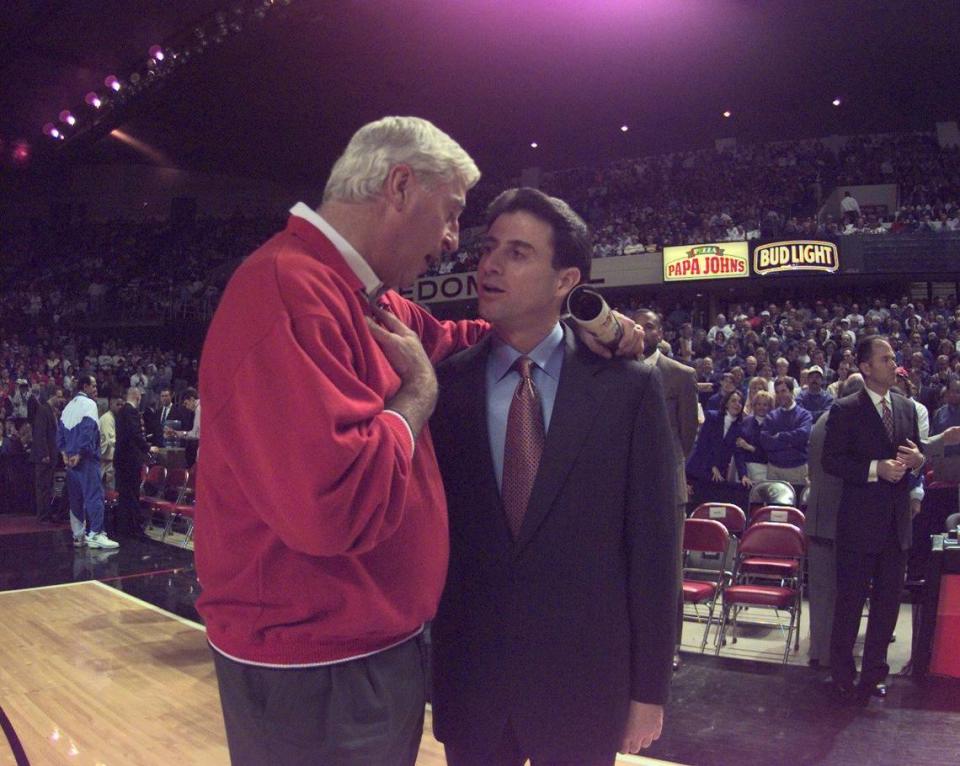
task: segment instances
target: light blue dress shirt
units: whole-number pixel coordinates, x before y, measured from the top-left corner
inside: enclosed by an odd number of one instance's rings
[[[491,339],[491,347],[486,366],[486,391],[487,421],[491,452],[498,488],[502,485],[503,468],[507,422],[512,398],[521,379],[520,373],[510,368],[522,354],[495,336]],[[542,341],[527,355],[534,363],[532,374],[543,412],[545,433],[548,432],[564,357],[563,328],[558,322]]]

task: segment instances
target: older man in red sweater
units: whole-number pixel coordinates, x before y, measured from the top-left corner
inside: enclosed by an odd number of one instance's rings
[[[448,535],[445,499],[427,423],[438,395],[433,363],[476,342],[489,327],[483,322],[441,322],[391,289],[409,285],[445,252],[455,252],[466,192],[480,177],[474,161],[448,136],[423,119],[388,117],[359,129],[332,170],[318,211],[297,203],[285,228],[244,261],[231,279],[208,331],[200,372],[204,441],[199,467],[195,562],[203,591],[197,602],[213,651],[233,764],[414,764],[421,736],[425,694],[422,627],[435,613],[447,571]],[[276,380],[285,381],[283,402],[265,411],[262,402],[276,400]]]

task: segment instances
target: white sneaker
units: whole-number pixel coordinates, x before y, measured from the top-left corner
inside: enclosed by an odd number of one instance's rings
[[[73,546],[76,548],[83,548],[86,544],[86,537],[83,533],[79,535],[74,537],[73,540]]]
[[[96,534],[88,533],[86,537],[86,544],[89,548],[110,549],[119,548],[119,543],[108,538],[105,532],[102,531]]]

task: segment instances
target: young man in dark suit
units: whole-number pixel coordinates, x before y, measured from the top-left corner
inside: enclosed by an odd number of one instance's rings
[[[568,291],[589,275],[591,252],[588,228],[565,203],[528,188],[504,192],[492,204],[478,276],[479,313],[492,323],[493,334],[439,367],[440,397],[431,425],[449,506],[451,560],[445,589],[433,628],[434,730],[452,766],[519,766],[529,757],[535,766],[613,764],[617,750],[637,752],[659,736],[671,672],[677,598],[676,458],[659,374],[647,364],[599,358],[585,349],[558,319]]]
[[[889,389],[896,383],[896,360],[891,346],[880,336],[868,336],[858,343],[855,359],[866,384],[863,391],[838,400],[829,411],[821,463],[825,471],[843,480],[836,530],[837,591],[830,647],[830,660],[834,694],[842,701],[886,696],[887,648],[896,625],[908,551],[912,542],[909,472],[918,473],[923,463],[916,410],[912,402]],[[863,607],[869,591],[871,603],[859,685],[854,689],[856,671],[853,653]]]

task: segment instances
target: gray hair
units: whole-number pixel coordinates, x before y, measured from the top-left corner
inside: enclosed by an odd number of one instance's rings
[[[324,191],[323,201],[358,202],[369,200],[379,196],[390,169],[399,164],[408,164],[421,181],[426,182],[436,178],[445,183],[458,178],[468,190],[480,179],[480,172],[472,158],[451,137],[423,118],[390,116],[365,125],[354,134],[344,152],[334,165]]]

